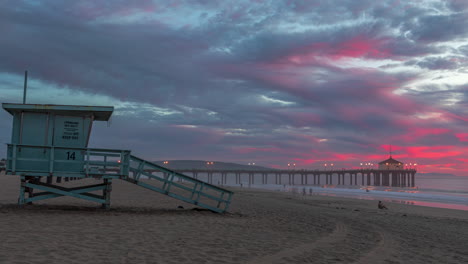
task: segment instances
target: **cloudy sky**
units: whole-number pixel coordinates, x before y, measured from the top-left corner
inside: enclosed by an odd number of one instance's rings
[[[27,103],[115,106],[112,122],[96,122],[90,143],[92,147],[131,149],[134,155],[153,160],[189,159],[249,163],[286,169],[288,163],[296,163],[296,168],[323,168],[325,163],[341,168],[359,167],[362,162],[379,162],[388,157],[390,145],[394,158],[407,163],[417,163],[421,172],[445,172],[468,177],[468,0],[448,0],[379,1],[371,0],[244,0],[228,1],[202,0],[72,1],[0,0],[0,102],[22,102],[24,70],[29,70]],[[0,143],[9,143],[11,134],[11,115],[0,110]],[[0,149],[0,157],[6,157],[6,146]]]

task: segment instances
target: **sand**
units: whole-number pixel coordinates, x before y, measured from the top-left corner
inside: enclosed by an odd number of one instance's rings
[[[0,175],[0,263],[372,263],[468,263],[468,212],[455,210],[423,207],[392,203],[387,203],[389,210],[379,210],[375,201],[274,192],[248,189],[233,188],[235,195],[229,212],[222,215],[203,210],[193,210],[194,206],[144,189],[123,181],[114,181],[111,210],[98,209],[98,205],[91,202],[65,197],[42,201],[22,208],[16,206],[19,181],[18,177]],[[89,183],[96,183],[96,180],[85,180]]]

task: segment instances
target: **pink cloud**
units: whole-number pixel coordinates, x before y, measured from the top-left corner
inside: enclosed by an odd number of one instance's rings
[[[410,127],[409,131],[407,134],[396,136],[400,142],[401,141],[406,142],[411,143],[409,142],[414,142],[417,140],[430,135],[441,135],[450,133],[451,131],[450,129],[440,128],[424,128]]]
[[[336,61],[345,58],[376,58],[380,59],[388,57],[391,55],[389,50],[385,46],[387,39],[375,39],[363,35],[359,35],[339,43],[323,42],[315,43],[304,46],[291,51],[286,57],[288,61],[305,63],[306,62],[313,62],[318,60],[318,57],[325,57]]]
[[[278,153],[282,151],[281,149],[277,148],[269,147],[271,148],[267,148],[249,147],[236,147],[232,149],[234,150],[233,151],[238,154],[248,154],[262,152],[273,152]]]
[[[382,39],[373,39],[363,36],[358,36],[349,40],[339,44],[335,49],[330,52],[332,58],[339,59],[346,57],[359,58],[363,57],[378,58],[385,58],[389,56],[389,51],[383,48],[383,45],[386,41]]]
[[[417,146],[415,147],[406,147],[404,148],[410,157],[419,158],[419,159],[423,158],[430,159],[437,159],[449,157],[455,157],[463,153],[459,150],[458,150],[453,146]]]
[[[458,141],[464,142],[468,142],[468,133],[458,133],[454,135],[460,140]]]

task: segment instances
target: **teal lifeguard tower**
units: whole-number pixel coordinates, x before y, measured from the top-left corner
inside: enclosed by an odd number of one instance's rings
[[[23,205],[35,201],[65,196],[79,198],[99,203],[105,208],[109,208],[112,180],[118,179],[127,181],[140,186],[210,210],[221,213],[228,209],[233,193],[230,191],[185,175],[133,156],[129,150],[121,150],[88,148],[89,139],[94,121],[108,121],[115,108],[107,106],[44,105],[34,104],[21,104],[3,103],[2,107],[13,116],[12,138],[7,150],[6,174],[17,175],[21,178],[21,183],[18,204]],[[98,184],[69,188],[59,185],[64,181],[84,179],[85,178],[94,178],[103,182]],[[151,181],[142,181],[143,178],[153,179]]]

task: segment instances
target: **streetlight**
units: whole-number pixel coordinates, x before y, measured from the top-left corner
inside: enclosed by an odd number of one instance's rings
[[[168,164],[170,162],[168,161],[164,161],[163,164]]]

